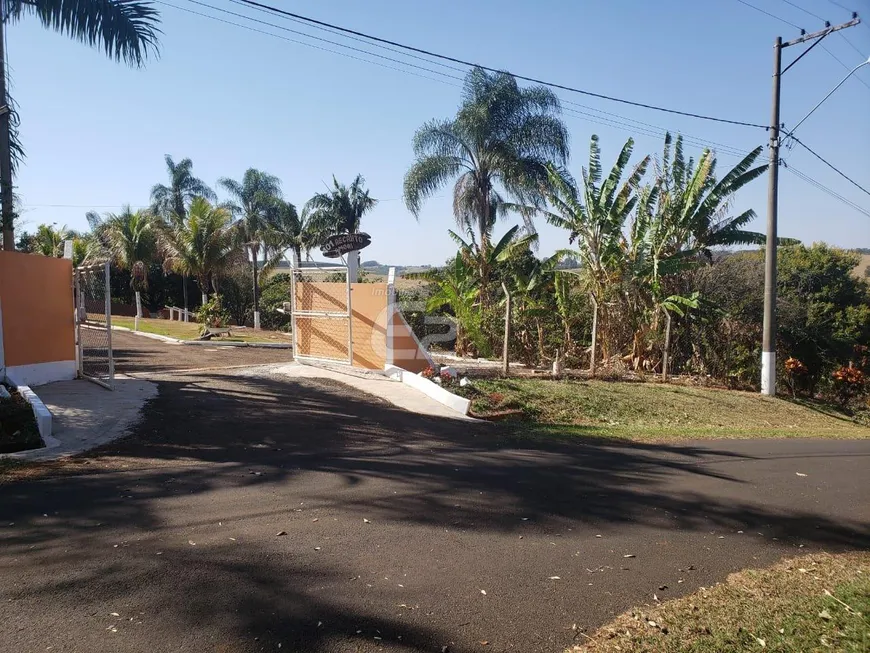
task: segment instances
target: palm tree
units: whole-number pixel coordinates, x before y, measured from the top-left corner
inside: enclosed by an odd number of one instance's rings
[[[46,27],[89,45],[103,49],[110,58],[138,67],[142,66],[150,55],[157,54],[159,15],[149,2],[142,0],[4,0],[5,22],[14,22],[32,14]],[[11,173],[9,178],[2,180],[2,210],[3,250],[14,250],[14,212],[11,194]],[[17,153],[19,160],[23,152],[18,139],[17,128],[10,128],[18,122],[17,114],[11,117],[8,111],[0,115],[0,131],[10,142],[9,150],[0,154],[7,159],[8,169],[12,171],[12,152]],[[5,82],[0,88],[3,96],[0,101],[14,107],[14,101],[5,97]]]
[[[229,267],[235,256],[237,250],[233,229],[232,215],[226,207],[215,207],[202,197],[195,197],[190,204],[186,217],[180,221],[169,222],[162,220],[158,222],[158,238],[160,246],[166,257],[164,263],[167,268],[196,278],[200,286],[203,305],[208,301],[208,288],[209,282],[217,293],[217,276]]]
[[[64,242],[75,235],[67,229],[65,225],[57,229],[52,225],[43,224],[38,226],[37,230],[33,238],[33,252],[49,257],[63,257]]]
[[[414,139],[415,162],[406,174],[404,182],[404,200],[410,211],[418,218],[423,201],[454,179],[453,210],[457,224],[462,231],[474,231],[482,247],[489,241],[497,217],[517,206],[507,204],[503,193],[520,205],[538,206],[542,199],[540,188],[547,182],[547,164],[565,165],[569,154],[567,129],[559,117],[561,111],[560,102],[554,93],[542,86],[520,89],[514,77],[506,73],[490,73],[475,67],[465,79],[461,106],[453,120],[430,120],[416,132]],[[533,231],[530,211],[521,211],[528,231]]]
[[[132,271],[131,285],[136,297],[137,318],[141,318],[141,290],[147,288],[147,266],[155,259],[157,252],[156,233],[152,216],[144,211],[133,212],[128,205],[120,214],[108,214],[95,231],[105,240],[109,254],[117,266]]]
[[[265,267],[273,267],[279,264],[288,248],[293,251],[293,267],[298,267],[301,261],[302,250],[309,247],[304,221],[300,217],[294,205],[283,200],[278,200],[275,209],[267,223],[264,233],[264,257],[267,262]]]
[[[212,202],[217,200],[216,195],[212,189],[200,179],[192,175],[192,160],[187,158],[175,163],[172,157],[167,154],[165,160],[170,182],[168,186],[164,184],[155,184],[151,190],[152,209],[154,213],[168,219],[183,221],[187,213],[187,208],[196,197],[202,197]]]
[[[217,201],[217,196],[211,188],[201,180],[192,175],[192,160],[186,157],[176,164],[171,156],[167,154],[165,160],[170,182],[168,186],[163,184],[157,184],[152,187],[151,192],[152,212],[156,215],[160,216],[166,221],[183,223],[187,214],[187,208],[196,197],[202,197],[213,202]],[[185,312],[187,316],[188,304],[187,274],[182,272],[183,299]]]
[[[259,306],[259,296],[257,274],[259,252],[262,248],[266,230],[278,207],[278,202],[281,198],[280,183],[278,178],[265,172],[250,168],[245,172],[241,182],[227,178],[222,178],[217,182],[234,198],[227,206],[240,220],[237,226],[237,234],[251,255],[255,322],[258,322]]]
[[[364,177],[358,174],[349,186],[339,183],[333,175],[333,187],[326,192],[316,194],[306,204],[303,210],[303,219],[306,223],[306,231],[311,246],[321,246],[328,237],[338,234],[357,233],[360,229],[362,217],[376,206],[377,200],[371,197],[368,190],[364,189],[365,181]]]

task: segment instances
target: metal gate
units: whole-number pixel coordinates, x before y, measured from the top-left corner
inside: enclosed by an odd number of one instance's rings
[[[114,385],[114,364],[112,346],[110,268],[108,263],[79,267],[74,270],[74,284],[76,307],[75,313],[76,355],[78,375],[111,390]]]
[[[295,358],[303,361],[308,360],[351,365],[353,361],[351,284],[347,267],[343,266],[328,267],[301,267],[292,269],[291,300],[293,345]]]

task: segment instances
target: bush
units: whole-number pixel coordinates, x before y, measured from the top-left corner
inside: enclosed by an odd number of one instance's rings
[[[281,273],[265,278],[261,286],[260,305],[260,320],[262,329],[289,331],[291,323],[291,315],[279,312],[278,308],[283,308],[283,303],[291,301],[292,280],[290,275]]]
[[[39,448],[44,446],[30,404],[14,390],[10,398],[0,398],[0,453],[11,453],[24,450]]]
[[[197,312],[197,322],[201,324],[200,332],[205,333],[209,327],[221,327],[228,326],[230,321],[230,314],[222,308],[221,298],[219,295],[215,295],[207,302],[200,307]]]

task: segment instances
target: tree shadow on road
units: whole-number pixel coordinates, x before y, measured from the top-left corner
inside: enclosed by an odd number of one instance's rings
[[[168,526],[166,512],[175,500],[231,489],[297,488],[308,504],[324,509],[356,510],[382,522],[500,533],[519,531],[528,519],[546,530],[588,524],[603,528],[647,526],[698,531],[714,528],[763,532],[770,537],[799,540],[831,548],[870,547],[870,524],[823,514],[809,506],[787,510],[765,507],[765,498],[741,479],[738,465],[754,460],[716,445],[656,444],[606,440],[517,442],[506,438],[491,424],[414,415],[339,383],[258,376],[190,375],[159,381],[160,395],[150,403],[131,436],[93,452],[71,471],[0,487],[3,520],[16,525],[0,531],[3,551],[11,557],[29,555],[62,569],[65,551],[110,546],[100,536],[106,525],[123,525],[132,532],[158,537]],[[449,634],[427,626],[387,618],[383,609],[350,613],[328,598],[331,581],[355,573],[311,560],[276,560],[252,543],[242,563],[226,542],[203,549],[175,547],[158,558],[155,544],[119,543],[126,557],[115,567],[84,565],[77,576],[48,579],[27,595],[100,597],[101,602],[124,597],[131,587],[151,586],[149,608],[175,613],[179,626],[216,619],[214,629],[252,640],[250,650],[260,650],[261,642],[283,642],[286,650],[324,651],[351,636],[381,637],[413,650],[448,643]],[[169,604],[176,583],[195,587],[198,599],[184,606]],[[329,493],[308,491],[306,480],[323,473],[335,480]],[[182,524],[193,529],[199,523],[196,514],[184,514]]]

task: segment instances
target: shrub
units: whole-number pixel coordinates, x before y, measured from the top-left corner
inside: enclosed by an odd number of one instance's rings
[[[832,376],[834,389],[837,400],[845,407],[851,399],[862,393],[865,383],[865,376],[863,371],[851,365],[841,367],[833,372]]]
[[[215,295],[207,302],[200,307],[197,312],[197,322],[201,324],[200,332],[203,333],[210,327],[221,327],[229,325],[230,317],[228,312],[223,309],[220,295]]]

